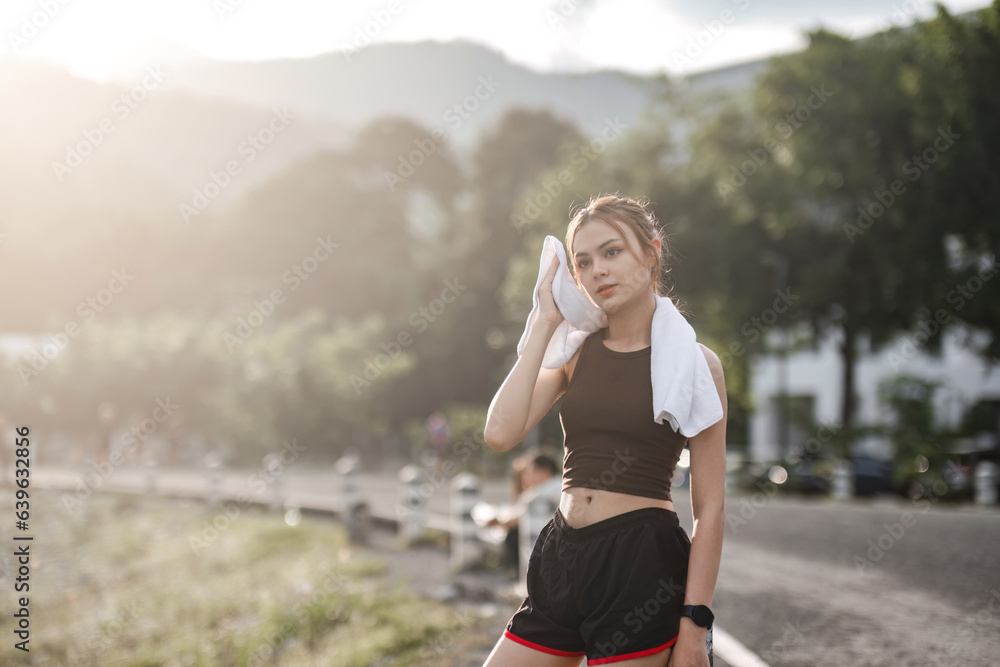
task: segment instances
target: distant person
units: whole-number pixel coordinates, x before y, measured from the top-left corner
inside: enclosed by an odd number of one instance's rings
[[[539,452],[527,457],[518,457],[512,465],[515,470],[520,469],[518,476],[520,491],[513,500],[512,512],[503,520],[495,517],[487,522],[487,526],[500,525],[507,530],[504,542],[503,557],[500,564],[504,567],[517,567],[519,560],[519,526],[520,518],[527,509],[527,500],[541,490],[547,482],[551,487],[552,481],[561,482],[557,463],[553,457],[543,452]],[[555,494],[558,499],[558,489]]]
[[[689,435],[653,418],[651,376],[652,318],[658,307],[675,308],[661,287],[665,237],[646,201],[615,194],[594,197],[572,217],[564,247],[576,286],[606,314],[606,326],[588,335],[565,364],[552,370],[541,366],[546,349],[565,318],[552,296],[552,285],[561,261],[557,256],[537,287],[537,317],[514,365],[490,405],[484,437],[490,448],[508,452],[541,420],[560,397],[565,452],[560,503],[538,535],[527,569],[527,593],[483,667],[521,667],[619,663],[647,667],[711,667],[711,609],[720,563],[724,531],[726,391],[721,363],[715,353],[696,342],[678,353],[704,356],[685,361],[710,374],[714,382],[705,392],[718,392],[722,418]],[[679,522],[670,494],[671,477],[685,444],[690,446],[691,498],[695,529],[691,539]]]
[[[439,475],[443,474],[444,466],[447,460],[449,444],[452,430],[446,414],[439,410],[431,414],[426,421],[426,427],[433,454],[435,471]]]

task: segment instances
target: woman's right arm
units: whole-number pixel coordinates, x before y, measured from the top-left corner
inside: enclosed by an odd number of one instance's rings
[[[550,338],[563,319],[551,296],[551,283],[558,266],[558,260],[554,260],[539,289],[539,316],[530,332],[521,355],[496,394],[488,410],[484,439],[491,448],[498,451],[508,451],[521,442],[565,391],[565,377],[564,366],[553,369],[542,368],[541,364]]]
[[[489,407],[484,439],[491,448],[498,451],[507,451],[519,444],[550,409],[555,402],[564,392],[565,375],[562,367],[551,369],[541,368],[542,359],[555,326],[539,320],[531,331],[522,354],[501,386]]]

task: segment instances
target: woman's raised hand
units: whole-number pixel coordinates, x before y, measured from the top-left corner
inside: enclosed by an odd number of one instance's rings
[[[539,320],[548,322],[557,326],[565,319],[555,303],[552,293],[552,284],[557,271],[559,267],[559,261],[558,257],[554,257],[551,265],[548,271],[544,277],[539,287]]]

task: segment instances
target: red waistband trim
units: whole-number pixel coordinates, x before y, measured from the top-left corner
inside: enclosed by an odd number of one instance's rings
[[[587,666],[612,663],[651,655],[662,651],[671,646],[677,641],[678,635],[666,643],[658,647],[648,649],[610,657],[593,659],[587,661]]]

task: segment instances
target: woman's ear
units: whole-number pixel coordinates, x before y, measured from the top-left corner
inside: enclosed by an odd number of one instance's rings
[[[659,238],[655,238],[651,241],[655,247],[655,251],[653,250],[648,251],[649,253],[649,258],[651,261],[650,266],[651,270],[655,266],[660,255],[661,249],[661,242]]]

